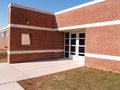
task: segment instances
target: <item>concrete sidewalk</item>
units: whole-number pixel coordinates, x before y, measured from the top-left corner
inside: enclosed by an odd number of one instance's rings
[[[59,72],[72,69],[74,68],[83,67],[80,64],[80,62],[78,62],[71,60],[58,60],[54,61],[49,61],[35,62],[31,62],[23,63],[13,64],[1,63],[0,66],[0,90],[24,90],[16,81],[22,80],[35,77],[46,75]]]

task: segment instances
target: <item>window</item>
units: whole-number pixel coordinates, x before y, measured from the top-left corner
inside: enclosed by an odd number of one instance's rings
[[[8,31],[5,31],[4,33],[4,37],[8,37]]]
[[[4,36],[4,32],[1,32],[0,35],[1,38],[5,37]]]
[[[71,45],[76,45],[76,39],[71,39]]]
[[[69,53],[67,52],[65,52],[65,57],[68,58],[69,58]]]
[[[79,33],[79,56],[85,56],[85,53],[84,55],[85,51],[85,33]]]
[[[69,38],[69,33],[65,33],[65,38]]]
[[[65,42],[66,45],[69,45],[69,39],[66,39]]]
[[[75,52],[75,46],[71,46],[71,52]]]
[[[79,39],[79,45],[85,45],[85,39]]]
[[[28,34],[22,34],[22,43],[21,41],[22,45],[30,45],[30,35]]]
[[[76,38],[76,34],[71,34],[71,38]]]
[[[85,54],[79,54],[79,56],[85,56]]]
[[[65,53],[64,54],[65,58],[69,58],[69,33],[65,33]]]
[[[84,53],[85,49],[84,51],[84,47],[79,47],[79,51],[80,53]]]
[[[71,53],[71,55],[75,55],[75,53]]]
[[[0,32],[0,38],[8,37],[8,31],[2,31],[4,32]]]
[[[80,33],[79,36],[79,38],[85,38],[85,33]]]
[[[69,51],[69,46],[65,46],[65,51]]]

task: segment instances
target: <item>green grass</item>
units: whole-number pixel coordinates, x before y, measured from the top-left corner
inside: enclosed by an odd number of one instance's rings
[[[19,80],[19,84],[25,88],[25,90],[120,90],[120,74],[104,71],[94,69],[90,68],[82,67],[84,68],[79,68],[72,70],[71,70],[64,72],[59,73],[45,76],[41,77],[39,77],[31,79],[20,81]]]

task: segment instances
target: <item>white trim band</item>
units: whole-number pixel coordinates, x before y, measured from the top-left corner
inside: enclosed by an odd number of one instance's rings
[[[70,11],[81,8],[91,5],[96,4],[107,0],[95,0],[93,1],[79,5],[68,9],[57,12],[54,14],[56,15],[64,13]]]
[[[43,53],[56,52],[64,52],[64,50],[63,49],[60,49],[56,50],[27,50],[15,51],[7,51],[8,54],[30,54],[39,53]]]
[[[102,26],[115,25],[119,25],[120,24],[120,20],[115,20],[111,21],[101,22],[96,23],[86,24],[73,26],[58,28],[48,28],[44,27],[32,26],[27,25],[13,24],[8,24],[7,28],[10,27],[20,28],[31,29],[40,30],[53,31],[58,31],[69,30],[78,29],[85,28],[98,27]]]
[[[96,58],[102,59],[111,60],[120,61],[120,56],[114,56],[108,55],[96,54],[89,53],[85,53],[86,58],[87,57]]]
[[[8,27],[21,28],[29,29],[42,30],[50,31],[54,31],[54,29],[50,28],[43,27],[33,26],[26,25],[14,24],[9,24]]]
[[[101,22],[88,24],[79,25],[66,27],[60,28],[57,29],[60,31],[65,30],[69,30],[83,28],[87,28],[94,27],[105,26],[112,25],[116,25],[120,24],[120,20],[113,20],[115,21],[111,21]]]

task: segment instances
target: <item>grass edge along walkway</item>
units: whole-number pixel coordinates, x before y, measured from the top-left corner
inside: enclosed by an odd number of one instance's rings
[[[99,70],[91,68],[85,67],[81,67],[83,68],[78,68],[62,72],[53,74],[40,77],[38,77],[30,79],[19,81],[17,82],[26,90],[120,90],[120,74],[116,73],[114,73],[106,71]]]

